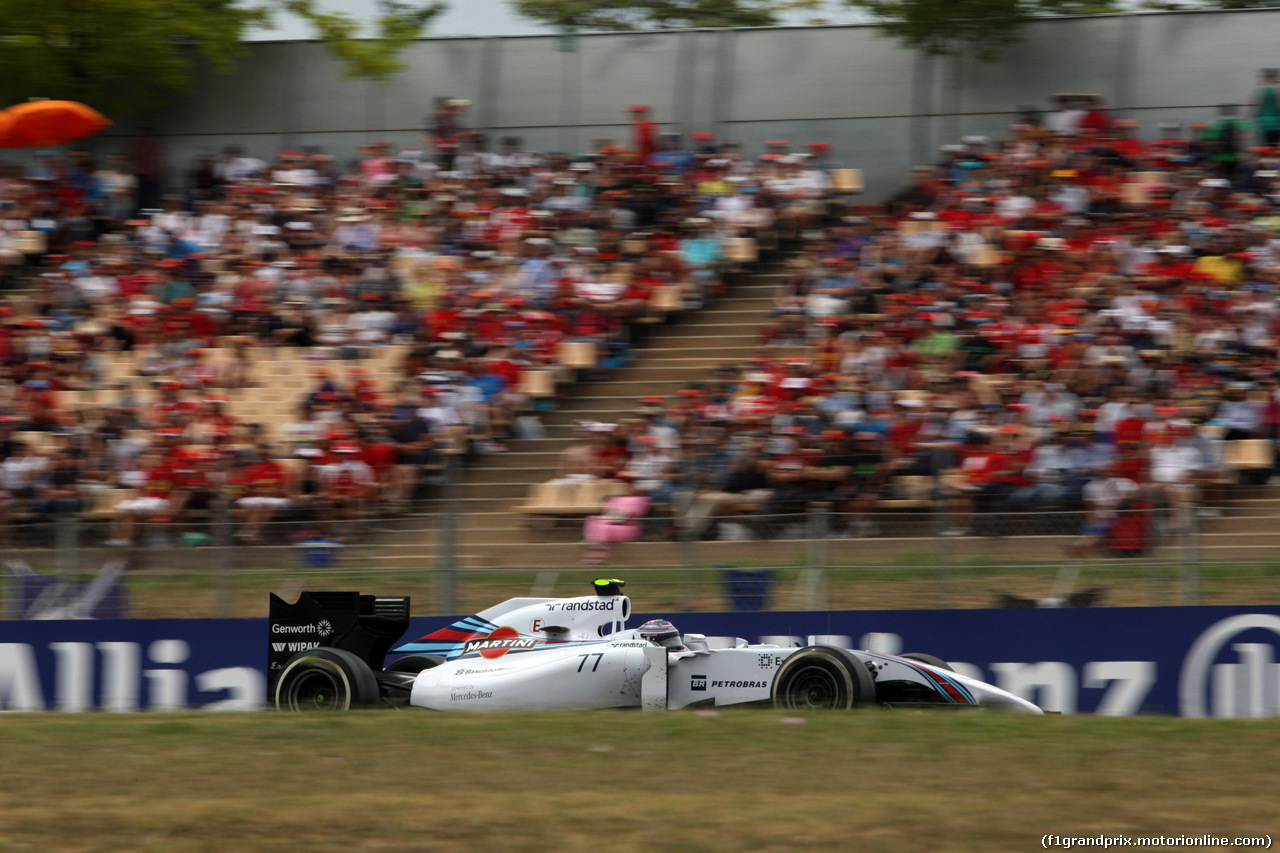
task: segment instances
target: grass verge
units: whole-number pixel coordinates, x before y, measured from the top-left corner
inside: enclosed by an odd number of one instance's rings
[[[453,851],[464,849],[571,853],[643,851],[1028,850],[1039,847],[1041,835],[1273,835],[1280,829],[1275,808],[1280,721],[1191,721],[1172,718],[1005,717],[992,713],[869,712],[788,717],[772,711],[478,715],[436,714],[411,710],[336,715],[8,715],[4,725],[6,783],[0,790],[0,851],[349,851]]]

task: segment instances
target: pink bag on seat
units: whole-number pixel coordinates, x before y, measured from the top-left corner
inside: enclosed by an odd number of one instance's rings
[[[591,516],[586,519],[584,530],[584,538],[587,542],[600,543],[631,542],[639,538],[642,531],[642,525],[638,520],[646,514],[650,503],[650,498],[640,495],[622,495],[611,497],[605,501],[602,515]]]

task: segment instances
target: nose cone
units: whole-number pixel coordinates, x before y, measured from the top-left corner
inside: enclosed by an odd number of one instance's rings
[[[1031,714],[1044,714],[1043,710],[1031,702],[1014,695],[990,684],[961,676],[953,676],[963,681],[965,686],[969,689],[980,706],[1008,712]]]

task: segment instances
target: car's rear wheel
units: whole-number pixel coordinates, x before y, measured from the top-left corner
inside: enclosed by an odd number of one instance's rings
[[[925,653],[907,653],[899,656],[903,658],[917,661],[923,663],[948,671],[954,672],[953,667],[946,661],[936,656]]]
[[[845,710],[873,701],[875,696],[874,680],[864,664],[845,650],[829,646],[811,646],[799,650],[788,658],[779,668],[773,682],[771,696],[775,708],[790,710]]]
[[[372,671],[366,663],[354,654],[340,649],[318,648],[299,653],[286,663],[277,682],[274,697],[274,707],[280,711],[345,711],[358,706],[376,705],[379,700],[378,686]]]

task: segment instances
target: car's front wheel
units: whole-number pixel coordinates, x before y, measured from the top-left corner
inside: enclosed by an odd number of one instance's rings
[[[286,663],[276,684],[273,706],[280,711],[346,711],[353,707],[375,705],[379,703],[379,689],[373,673],[369,666],[356,655],[341,649],[319,648],[298,653]]]
[[[875,683],[865,665],[845,650],[829,646],[810,646],[801,649],[786,659],[779,668],[773,682],[771,696],[775,708],[790,710],[842,710],[873,702],[875,697]]]

